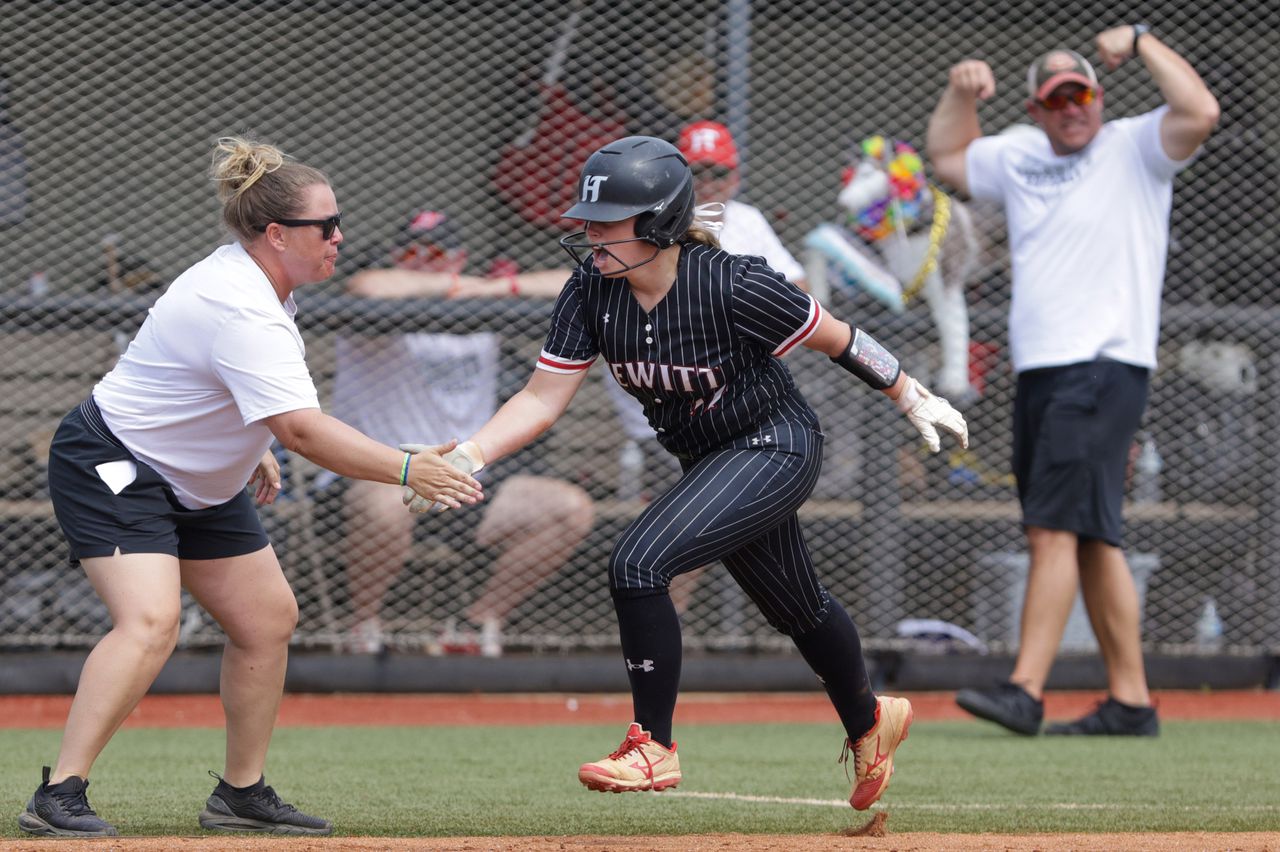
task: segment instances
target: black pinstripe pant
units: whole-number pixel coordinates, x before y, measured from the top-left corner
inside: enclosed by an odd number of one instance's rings
[[[648,506],[617,540],[610,558],[610,588],[615,596],[635,597],[664,592],[674,576],[719,559],[776,630],[788,635],[807,632],[825,621],[829,596],[817,578],[797,517],[798,508],[807,500],[817,480],[822,462],[822,434],[803,424],[776,420],[694,461],[683,463],[685,473],[676,485]]]

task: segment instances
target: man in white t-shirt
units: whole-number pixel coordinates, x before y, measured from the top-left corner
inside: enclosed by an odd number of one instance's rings
[[[977,103],[995,94],[994,75],[986,62],[970,58],[955,65],[928,127],[927,151],[937,177],[975,198],[999,201],[1006,209],[1014,281],[1009,322],[1011,354],[1018,381],[1014,412],[1013,463],[1031,557],[1022,616],[1019,654],[1009,681],[991,688],[961,690],[956,699],[965,710],[1022,734],[1038,734],[1043,717],[1043,690],[1079,586],[1107,666],[1109,696],[1095,711],[1074,722],[1048,726],[1047,734],[1158,734],[1158,720],[1148,692],[1141,650],[1139,599],[1121,547],[1121,509],[1128,452],[1145,407],[1150,371],[1154,368],[1174,177],[1217,124],[1218,104],[1191,66],[1140,23],[1108,29],[1095,38],[1100,58],[1109,70],[1136,56],[1144,63],[1167,103],[1149,113],[1103,123],[1103,89],[1090,63],[1074,51],[1058,49],[1041,56],[1029,67],[1027,109],[1039,132],[984,137],[978,122]]]

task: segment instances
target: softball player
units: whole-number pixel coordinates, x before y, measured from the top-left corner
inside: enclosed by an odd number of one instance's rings
[[[820,473],[823,435],[780,358],[800,344],[827,353],[838,364],[896,401],[935,452],[939,447],[938,426],[953,433],[967,446],[967,427],[958,412],[900,371],[897,361],[870,337],[829,315],[814,299],[756,258],[720,251],[713,236],[693,224],[694,193],[691,169],[676,147],[654,137],[628,137],[601,148],[589,158],[580,177],[578,201],[564,216],[584,221],[584,230],[561,241],[578,263],[553,309],[552,326],[531,380],[476,433],[446,457],[469,473],[530,443],[564,412],[595,359],[603,355],[615,380],[640,401],[660,443],[681,462],[683,477],[647,507],[619,538],[610,556],[609,576],[633,698],[634,720],[617,750],[580,768],[579,780],[593,790],[616,792],[671,788],[681,781],[681,770],[671,729],[681,666],[681,627],[667,590],[673,576],[719,559],[776,629],[790,636],[826,688],[846,731],[856,770],[850,804],[863,810],[879,799],[889,782],[896,748],[906,738],[913,711],[905,698],[876,697],[870,687],[854,623],[818,580],[796,516]],[[416,497],[409,508],[426,511],[429,501]]]
[[[255,483],[259,504],[273,502],[280,488],[279,468],[268,448],[273,441],[345,476],[404,484],[439,496],[453,508],[477,500],[480,485],[439,458],[452,444],[429,448],[420,463],[321,413],[294,319],[294,289],[332,276],[342,236],[334,194],[324,173],[286,159],[273,147],[230,137],[219,142],[214,173],[223,203],[223,219],[238,241],[221,247],[178,277],[156,303],[124,355],[81,405],[62,420],[53,440],[48,468],[52,503],[71,550],[110,612],[112,628],[87,657],[57,756],[18,821],[23,832],[49,836],[113,836],[117,829],[96,815],[85,796],[90,768],[112,735],[141,699],[175,646],[179,630],[180,592],[184,586],[227,632],[219,684],[226,717],[225,769],[198,820],[207,829],[326,836],[332,823],[284,804],[262,776],[280,698],[298,606],[245,487]]]

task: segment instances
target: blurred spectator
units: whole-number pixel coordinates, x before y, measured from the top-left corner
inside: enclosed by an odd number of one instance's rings
[[[128,293],[147,293],[163,289],[165,282],[147,259],[142,257],[125,253],[121,248],[119,235],[109,232],[102,240],[105,262],[105,275],[98,284],[114,294]]]
[[[644,8],[612,4],[591,9],[588,4],[574,4],[555,24],[546,54],[528,53],[529,66],[513,77],[522,83],[521,102],[538,106],[530,115],[513,114],[508,141],[501,147],[492,177],[494,193],[518,219],[541,228],[567,227],[559,213],[575,201],[576,177],[587,156],[598,147],[631,133],[669,137],[693,116],[707,112],[715,99],[715,64],[705,52],[689,54],[670,52],[655,30],[656,23]],[[638,49],[634,37],[641,26],[651,46]],[[540,67],[536,87],[531,85],[535,59]]]
[[[406,334],[338,335],[333,409],[367,434],[384,437],[391,442],[444,440],[471,434],[493,414],[497,407],[500,338],[497,332],[459,334],[417,332]],[[501,626],[515,607],[564,564],[590,528],[594,517],[589,496],[579,486],[554,478],[520,474],[518,465],[485,471],[481,479],[498,479],[503,468],[509,472],[481,512],[461,516],[476,520],[475,543],[493,552],[493,572],[458,624],[447,626],[440,639],[444,650],[478,651],[488,656],[501,655]],[[425,208],[412,216],[389,251],[367,259],[347,283],[352,295],[378,298],[555,297],[566,279],[560,272],[511,275],[495,280],[461,274],[468,258],[455,220],[445,213]],[[344,553],[353,619],[347,650],[375,654],[385,645],[382,615],[386,593],[411,554],[414,516],[404,510],[399,487],[356,481],[347,485]]]

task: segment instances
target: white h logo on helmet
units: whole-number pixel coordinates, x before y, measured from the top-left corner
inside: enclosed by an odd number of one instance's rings
[[[608,176],[592,175],[584,176],[581,199],[582,202],[591,203],[597,202],[599,198],[601,184],[608,179]]]

